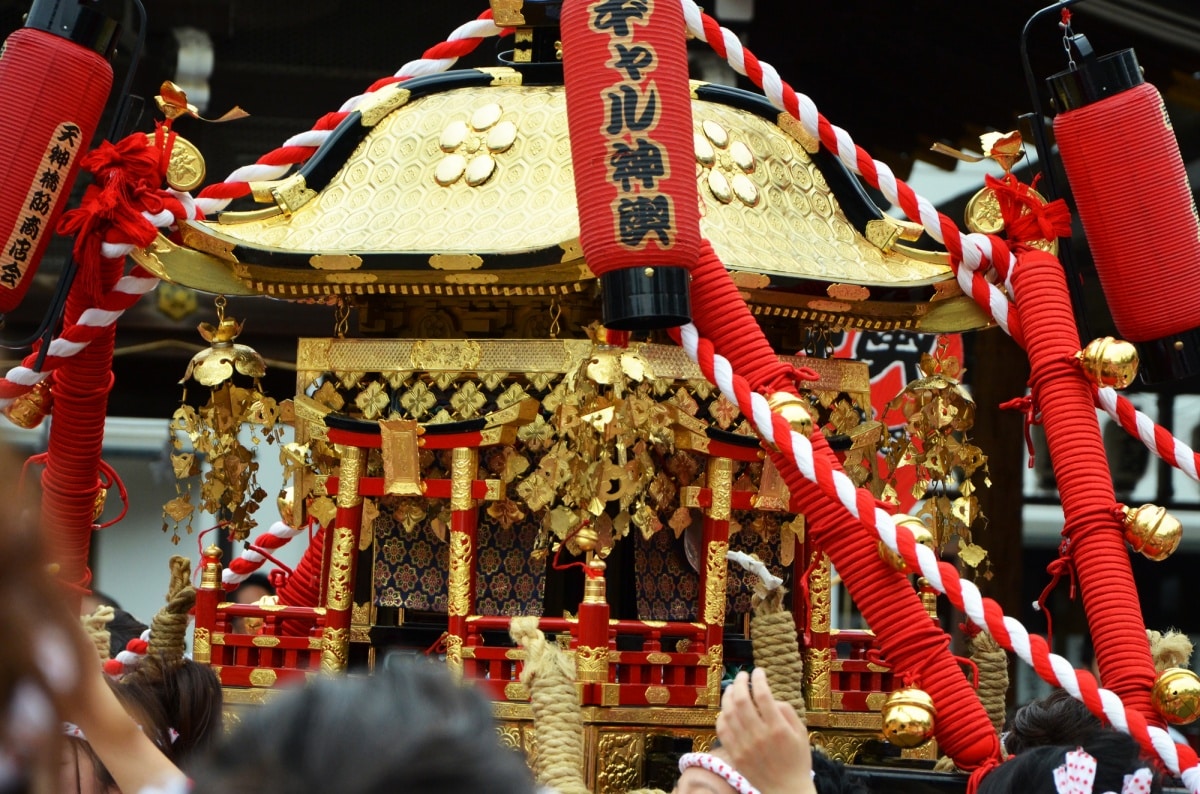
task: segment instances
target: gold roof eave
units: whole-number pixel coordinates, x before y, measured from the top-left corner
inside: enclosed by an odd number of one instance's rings
[[[579,229],[563,87],[501,84],[446,90],[410,100],[378,119],[325,187],[315,192],[292,182],[274,197],[281,207],[268,212],[226,213],[217,221],[191,222],[184,228],[184,247],[158,241],[150,250],[148,268],[167,279],[204,290],[234,295],[259,294],[302,299],[334,294],[457,295],[490,294],[515,297],[585,291],[593,280],[578,245]],[[810,154],[797,124],[783,124],[729,105],[694,98],[695,168],[703,203],[701,229],[729,270],[761,287],[747,298],[755,305],[788,309],[788,299],[775,294],[804,283],[865,288],[868,298],[850,302],[832,314],[899,320],[946,315],[945,307],[930,307],[957,288],[943,255],[907,249],[896,241],[912,238],[912,229],[886,218],[879,235],[861,234],[849,220]],[[906,303],[871,309],[876,288],[925,296]],[[987,318],[957,312],[966,327],[982,327]]]

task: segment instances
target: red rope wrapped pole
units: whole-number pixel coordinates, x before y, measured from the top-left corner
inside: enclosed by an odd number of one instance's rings
[[[1094,408],[1093,387],[1075,363],[1079,342],[1063,271],[1053,255],[1034,249],[1019,253],[1019,263],[1012,276],[1015,299],[1023,318],[1034,400],[1040,409],[1065,515],[1065,550],[1076,570],[1103,683],[1119,695],[1127,707],[1138,709],[1152,725],[1164,726],[1162,718],[1150,705],[1150,693],[1154,680],[1154,670],[1120,521],[1114,512],[1116,502]]]
[[[877,554],[877,542],[841,505],[825,497],[818,486],[803,478],[790,459],[776,451],[771,455],[793,495],[804,507],[811,538],[830,555],[867,622],[876,632],[883,655],[900,676],[913,675],[933,699],[938,711],[937,736],[941,748],[963,769],[987,767],[1000,758],[999,742],[984,709],[948,649],[947,636],[932,622],[906,577],[887,566]],[[784,390],[796,394],[791,367],[779,361],[708,241],[704,241],[699,262],[693,270],[693,305],[698,328],[754,387],[763,391]],[[836,466],[836,459],[819,431],[812,434],[814,456]]]
[[[695,171],[685,24],[679,0],[642,0],[636,4],[605,0],[564,0],[561,19],[564,79],[580,227],[580,243],[589,266],[600,279],[604,325],[622,331],[674,327],[690,321],[688,270],[697,257],[699,242],[699,202]]]
[[[106,58],[115,46],[117,24],[83,2],[34,2],[24,27],[9,35],[0,54],[0,117],[7,121],[0,128],[0,314],[13,310],[24,296],[69,196],[80,165],[80,154],[88,148],[109,95],[113,74]]]
[[[1143,378],[1154,381],[1185,377],[1200,370],[1200,225],[1179,147],[1161,96],[1153,86],[1144,82],[1132,49],[1094,59],[1084,37],[1074,37],[1084,53],[1078,66],[1049,79],[1061,109],[1053,124],[1059,150],[1110,310],[1121,335],[1140,347]],[[1170,311],[1162,311],[1162,287],[1170,288]],[[1147,261],[1147,240],[1152,243],[1151,261]]]
[[[93,525],[108,395],[111,388],[115,325],[109,323],[85,346],[56,369],[54,418],[49,436],[46,466],[42,476],[43,495],[42,517],[50,549],[60,567],[60,577],[69,584],[86,587],[90,579],[87,562]],[[111,292],[123,273],[124,257],[106,258],[100,251],[109,237],[141,247],[151,244],[158,231],[141,213],[145,210],[157,213],[166,207],[160,187],[166,161],[147,142],[146,135],[136,134],[115,146],[105,143],[81,159],[81,166],[95,174],[96,180],[85,195],[81,208],[65,213],[59,231],[76,234],[74,254],[82,270],[67,299],[63,324],[101,326],[95,307],[100,297]]]

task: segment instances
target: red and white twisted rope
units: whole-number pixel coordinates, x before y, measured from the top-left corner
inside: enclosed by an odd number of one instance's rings
[[[0,408],[8,406],[15,399],[27,393],[40,382],[99,337],[145,294],[155,288],[159,278],[136,265],[129,273],[117,281],[112,290],[99,298],[96,307],[84,311],[76,324],[68,326],[49,344],[46,357],[40,369],[36,369],[39,352],[35,351],[24,358],[21,364],[10,369],[0,380]],[[170,229],[179,219],[195,212],[195,206],[191,197],[184,193],[170,191],[179,202],[182,216],[168,208],[156,213],[142,212],[143,217],[151,224],[160,229]],[[101,255],[106,259],[122,259],[135,249],[135,245],[114,240],[101,243]]]
[[[248,545],[237,559],[232,560],[222,573],[222,581],[226,590],[233,590],[266,562],[268,558]],[[271,525],[267,532],[255,539],[253,546],[268,552],[281,548],[297,535],[304,531],[304,527],[292,527],[282,521],[277,521]]]
[[[1118,694],[1099,688],[1094,677],[1086,671],[1076,671],[1066,659],[1051,652],[1044,638],[1029,633],[1018,620],[1004,615],[998,603],[984,597],[972,582],[961,579],[953,565],[940,562],[933,550],[917,543],[909,529],[899,533],[890,515],[878,507],[872,494],[856,487],[841,470],[814,456],[809,439],[793,431],[785,418],[772,412],[764,396],[751,390],[746,380],[734,374],[730,363],[703,341],[694,325],[688,324],[680,328],[681,345],[710,381],[753,422],[761,437],[792,460],[801,474],[844,507],[944,595],[974,623],[987,629],[1002,647],[1014,652],[1050,684],[1060,686],[1118,729],[1133,736],[1148,751],[1156,752],[1168,769],[1181,777],[1190,791],[1200,794],[1200,762],[1191,746],[1174,744],[1165,730],[1148,724],[1139,711],[1126,709]]]
[[[699,40],[707,42],[737,73],[745,76],[762,89],[766,98],[776,107],[797,119],[805,130],[838,157],[846,167],[880,190],[888,201],[900,207],[909,218],[922,224],[932,237],[945,245],[950,252],[957,279],[964,293],[970,295],[1009,335],[1020,335],[1016,311],[1004,293],[983,277],[989,263],[996,266],[1002,277],[1008,274],[1015,260],[1000,238],[979,234],[963,234],[949,217],[938,212],[932,203],[896,177],[886,164],[876,160],[855,143],[846,131],[833,125],[821,115],[810,98],[797,92],[783,80],[772,66],[759,60],[743,46],[738,37],[700,9],[692,0],[682,0],[688,31]]]
[[[1178,469],[1194,480],[1200,481],[1198,461],[1200,457],[1192,448],[1141,412],[1126,398],[1119,395],[1110,387],[1096,389],[1096,404],[1101,408],[1129,434],[1138,438],[1152,452],[1170,465]]]
[[[472,52],[487,38],[501,35],[503,31],[492,20],[492,13],[489,8],[476,19],[458,27],[442,42],[430,48],[420,58],[405,64],[393,76],[376,82],[363,94],[348,99],[338,111],[324,115],[311,130],[292,136],[281,147],[266,154],[253,164],[237,168],[222,182],[204,188],[198,195],[196,203],[207,216],[224,209],[231,201],[250,194],[249,182],[274,180],[284,177],[293,166],[306,162],[324,142],[343,119],[356,109],[370,93],[390,84],[415,77],[447,71],[460,58]]]

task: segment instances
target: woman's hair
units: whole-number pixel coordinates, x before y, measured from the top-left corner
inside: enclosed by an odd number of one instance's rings
[[[287,693],[250,715],[196,768],[194,794],[324,794],[333,790],[347,794],[392,794],[397,791],[451,794],[533,794],[533,780],[522,756],[500,743],[489,705],[477,692],[454,681],[446,670],[421,661],[390,666],[369,678],[322,679],[301,690]]]
[[[131,713],[143,712],[166,735],[167,743],[161,747],[169,759],[185,771],[190,771],[193,760],[211,750],[220,736],[222,727],[223,694],[219,679],[211,668],[188,659],[177,665],[158,665],[154,656],[148,656],[133,672],[123,677],[115,687],[118,697]]]
[[[1102,729],[1080,744],[1061,744],[1029,748],[1009,759],[987,775],[978,788],[978,794],[996,794],[1019,791],[1023,794],[1056,794],[1054,770],[1066,762],[1066,753],[1081,748],[1096,760],[1098,766],[1092,790],[1098,792],[1120,791],[1125,777],[1140,768],[1154,769],[1152,765],[1142,760],[1137,743],[1130,737],[1111,729]],[[1161,784],[1156,775],[1151,790],[1156,794],[1161,791]]]
[[[1065,744],[1074,745],[1082,744],[1104,728],[1101,721],[1089,711],[1083,703],[1069,695],[1065,690],[1058,689],[1047,696],[1030,702],[1015,712],[1004,738],[1004,746],[1007,753],[1013,755],[1034,747]]]

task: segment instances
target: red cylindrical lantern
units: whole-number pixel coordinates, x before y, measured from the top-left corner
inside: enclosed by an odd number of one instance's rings
[[[602,285],[604,324],[613,329],[630,331],[678,326],[690,320],[688,270],[699,255],[699,215],[684,18],[679,0],[641,0],[635,4],[608,0],[564,0],[561,19],[564,77],[582,251]]]
[[[24,27],[9,35],[0,54],[0,116],[7,121],[0,129],[0,312],[11,312],[23,298],[72,187],[80,158],[87,150],[109,95],[113,76],[107,57],[115,44],[118,26],[87,0],[35,0]]]
[[[1049,78],[1060,112],[1053,123],[1060,153],[1110,310],[1121,335],[1140,347],[1143,378],[1151,381],[1182,377],[1200,371],[1200,238],[1200,225],[1179,148],[1161,97],[1153,86],[1145,82],[1132,49],[1096,59],[1087,50],[1076,68]]]

